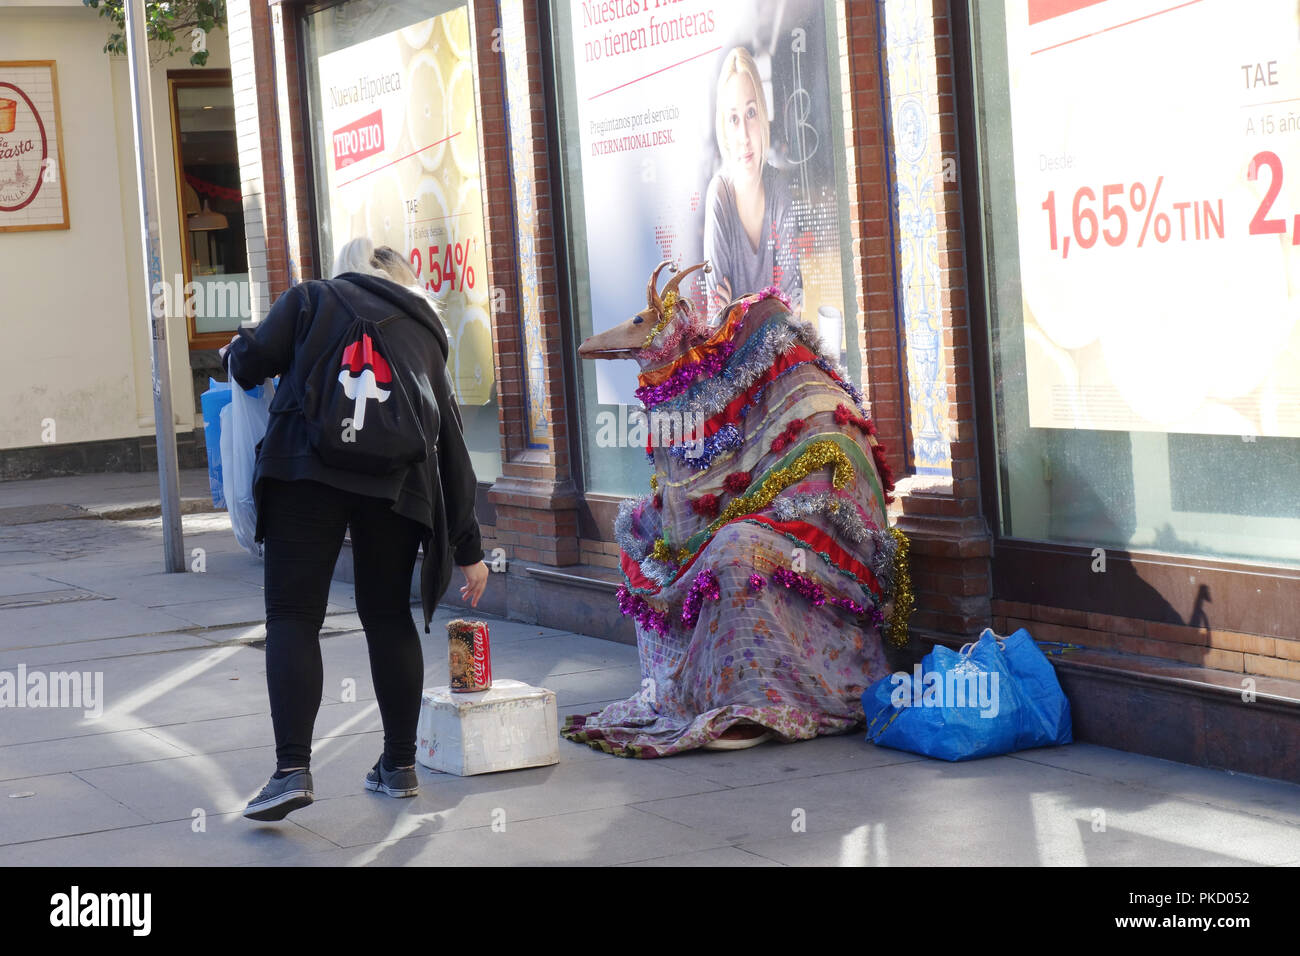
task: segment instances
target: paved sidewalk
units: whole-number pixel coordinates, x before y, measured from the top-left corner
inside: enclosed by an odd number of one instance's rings
[[[16,708],[0,715],[0,865],[323,865],[574,864],[717,865],[1006,864],[1169,865],[1300,864],[1300,787],[1078,744],[953,766],[875,747],[855,735],[727,753],[701,751],[649,762],[619,759],[561,739],[559,765],[465,778],[420,771],[421,794],[405,801],[363,792],[361,780],[383,746],[365,648],[349,585],[334,585],[323,640],[325,686],[313,761],[317,802],[277,824],[254,824],[239,815],[274,767],[273,740],[265,689],[260,562],[237,548],[224,513],[185,516],[186,552],[202,548],[203,572],[164,574],[159,519],[31,521],[0,526],[0,673],[68,671],[103,673],[103,714],[91,720],[80,709]],[[491,619],[494,674],[552,688],[563,715],[590,712],[640,689],[635,648],[577,634]],[[156,476],[111,475],[0,484],[0,508],[139,504],[157,496]],[[447,683],[444,621],[441,611],[424,641],[427,686]],[[348,681],[355,682],[355,701],[344,700]]]

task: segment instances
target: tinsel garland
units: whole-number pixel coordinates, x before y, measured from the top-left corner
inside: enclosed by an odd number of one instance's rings
[[[727,341],[717,350],[704,358],[681,366],[664,383],[653,386],[641,386],[635,390],[636,397],[648,408],[652,408],[679,395],[688,390],[692,382],[701,377],[714,377],[722,370],[731,354],[736,350],[735,343]]]
[[[874,529],[870,532],[874,543],[874,550],[869,566],[881,589],[882,596],[893,594],[897,540],[888,529],[884,530]]]
[[[910,549],[910,541],[901,529],[893,527],[890,532],[897,544],[894,555],[893,594],[893,609],[889,622],[889,639],[895,646],[902,647],[908,642],[908,621],[915,605],[915,598],[912,588],[908,558]]]
[[[760,405],[767,390],[778,383],[786,375],[814,361],[810,359],[792,364],[783,369],[773,378],[757,389],[749,398],[745,405],[740,408],[737,413],[739,417],[745,418],[749,410]]]
[[[617,543],[622,551],[638,562],[644,559],[649,553],[652,541],[662,532],[662,517],[655,511],[646,509],[649,498],[635,499],[628,499],[621,500],[614,524],[614,535]],[[643,522],[644,526],[640,529],[642,533],[638,534],[637,524]]]
[[[868,435],[874,463],[880,476],[886,504],[892,503],[895,497],[891,494],[895,486],[894,477],[886,456],[887,452],[883,444],[876,440],[876,427],[871,420],[858,415],[841,403],[835,410],[835,422],[841,425],[851,423]]]
[[[692,509],[696,514],[706,518],[713,518],[717,516],[720,508],[720,504],[717,495],[709,493],[701,496],[691,502]]]
[[[649,557],[661,563],[674,563],[675,558],[664,537],[660,537],[655,539],[653,547]]]
[[[854,544],[860,544],[870,536],[870,531],[853,502],[832,492],[816,492],[782,496],[773,501],[769,510],[778,521],[800,520],[808,516],[817,515],[824,517],[842,538]]]
[[[862,393],[851,383],[843,372],[842,368],[823,357],[816,360],[817,366],[832,376],[835,383],[851,396],[860,408],[863,404]]]
[[[675,290],[671,290],[661,299],[660,317],[649,333],[642,347],[643,350],[649,348],[654,339],[674,317],[679,296]]]
[[[825,590],[811,578],[787,568],[777,568],[772,575],[773,580],[789,589],[796,590],[814,606],[821,607],[828,603],[848,611],[856,616],[867,616],[875,626],[879,627],[883,620],[883,612],[876,606],[865,606],[845,597],[827,597]]]
[[[633,594],[624,586],[620,586],[616,594],[620,612],[625,615],[632,615],[643,629],[655,631],[662,637],[669,632],[669,620],[667,612],[656,609],[641,597]]]
[[[761,593],[766,584],[765,580],[761,574],[754,572],[749,576],[748,583],[749,589],[756,593]]]
[[[794,418],[789,421],[781,433],[772,442],[770,448],[774,453],[781,453],[791,444],[795,442],[797,435],[807,427],[807,421],[801,418]]]
[[[730,473],[726,476],[723,482],[723,487],[728,493],[737,494],[744,492],[749,486],[752,480],[752,476],[750,471],[739,471]]]
[[[661,342],[652,345],[654,335],[636,357],[642,368],[650,368],[660,364],[677,354],[684,339],[693,341],[705,339],[712,333],[705,316],[694,309],[689,299],[681,300],[684,307],[681,319],[672,326]]]
[[[699,440],[689,445],[681,444],[670,446],[668,451],[673,458],[698,471],[710,467],[715,456],[742,445],[743,437],[739,429],[734,424],[723,425],[717,432],[700,442]],[[700,453],[693,455],[687,453],[698,449]]]
[[[749,494],[732,500],[707,530],[711,533],[731,519],[766,508],[781,491],[815,471],[828,465],[833,466],[832,485],[837,489],[843,489],[852,483],[855,473],[851,462],[845,452],[832,441],[824,439],[813,442],[791,465],[770,471],[759,489]]]
[[[834,417],[836,423],[841,425],[852,423],[862,431],[871,437],[875,437],[877,433],[874,423],[870,420],[858,414],[842,403],[836,406]]]
[[[693,628],[697,622],[702,604],[705,597],[715,601],[720,600],[720,589],[714,573],[707,568],[699,572],[693,580],[683,604],[681,615],[682,624],[687,628]]]
[[[811,322],[797,320],[791,315],[773,317],[760,329],[755,331],[738,351],[721,376],[712,377],[692,387],[687,394],[673,401],[672,409],[710,418],[722,411],[736,396],[751,386],[771,365],[777,355],[785,352],[796,342],[800,342],[817,356],[816,363],[825,371],[838,375],[836,368],[827,357],[818,331]],[[750,306],[765,297],[776,297],[788,307],[788,299],[773,286],[753,300],[748,300],[741,305],[746,314]],[[862,404],[860,392],[837,377],[836,382],[854,398],[858,406]]]

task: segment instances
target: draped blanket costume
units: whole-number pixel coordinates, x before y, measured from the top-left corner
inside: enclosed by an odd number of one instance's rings
[[[624,582],[617,595],[621,611],[635,618],[642,681],[641,692],[596,714],[568,718],[563,735],[621,756],[662,757],[705,745],[741,719],[767,727],[788,740],[846,732],[863,720],[861,693],[888,670],[880,635],[902,644],[911,601],[906,578],[906,539],[886,519],[892,479],[857,389],[828,357],[812,324],[797,320],[776,287],[735,301],[713,329],[675,292],[682,275],[676,276],[642,316],[660,316],[635,355],[643,369],[637,394],[650,411],[651,494],[622,502],[615,527]]]

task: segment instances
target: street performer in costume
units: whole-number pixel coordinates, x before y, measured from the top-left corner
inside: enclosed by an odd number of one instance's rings
[[[595,714],[568,718],[563,735],[622,756],[659,757],[701,747],[736,749],[776,736],[786,741],[847,732],[864,720],[860,697],[866,686],[888,673],[881,637],[904,643],[911,596],[906,574],[906,538],[886,520],[893,480],[857,389],[830,359],[812,325],[795,319],[780,289],[772,288],[733,301],[715,328],[678,292],[682,278],[708,264],[693,265],[656,290],[665,261],[656,268],[647,288],[647,308],[621,325],[585,340],[578,353],[585,358],[635,358],[641,367],[637,394],[651,415],[649,495],[622,503],[615,527],[625,584],[618,593],[620,609],[636,619],[642,691]],[[702,434],[666,441],[655,425],[661,421],[703,421]]]

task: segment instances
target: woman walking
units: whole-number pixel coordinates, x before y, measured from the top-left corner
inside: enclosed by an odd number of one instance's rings
[[[254,472],[258,541],[264,543],[267,679],[276,746],[277,771],[244,812],[251,820],[278,820],[315,799],[310,769],[311,737],[324,688],[319,640],[332,574],[346,531],[350,531],[355,573],[356,607],[365,631],[377,701],[384,730],[384,751],[364,780],[366,789],[398,797],[416,795],[415,742],[424,671],[419,636],[410,612],[409,591],[418,549],[424,549],[421,585],[425,630],[450,581],[452,561],[465,573],[460,595],[476,607],[488,579],[474,509],[476,485],[446,367],[448,341],[441,323],[402,256],[388,247],[375,248],[369,239],[353,239],[340,250],[333,279],[303,282],[283,294],[256,329],[243,329],[223,352],[230,376],[245,389],[281,375]],[[384,405],[401,393],[414,413],[400,421],[424,452],[386,473],[376,473],[372,463],[356,470],[336,452],[322,460],[319,422],[312,421],[313,397],[342,386],[357,403],[356,416],[342,423],[358,430],[368,408],[373,429]],[[367,334],[363,354],[346,348],[342,370],[329,361],[345,335],[364,320],[381,323],[387,362]]]

